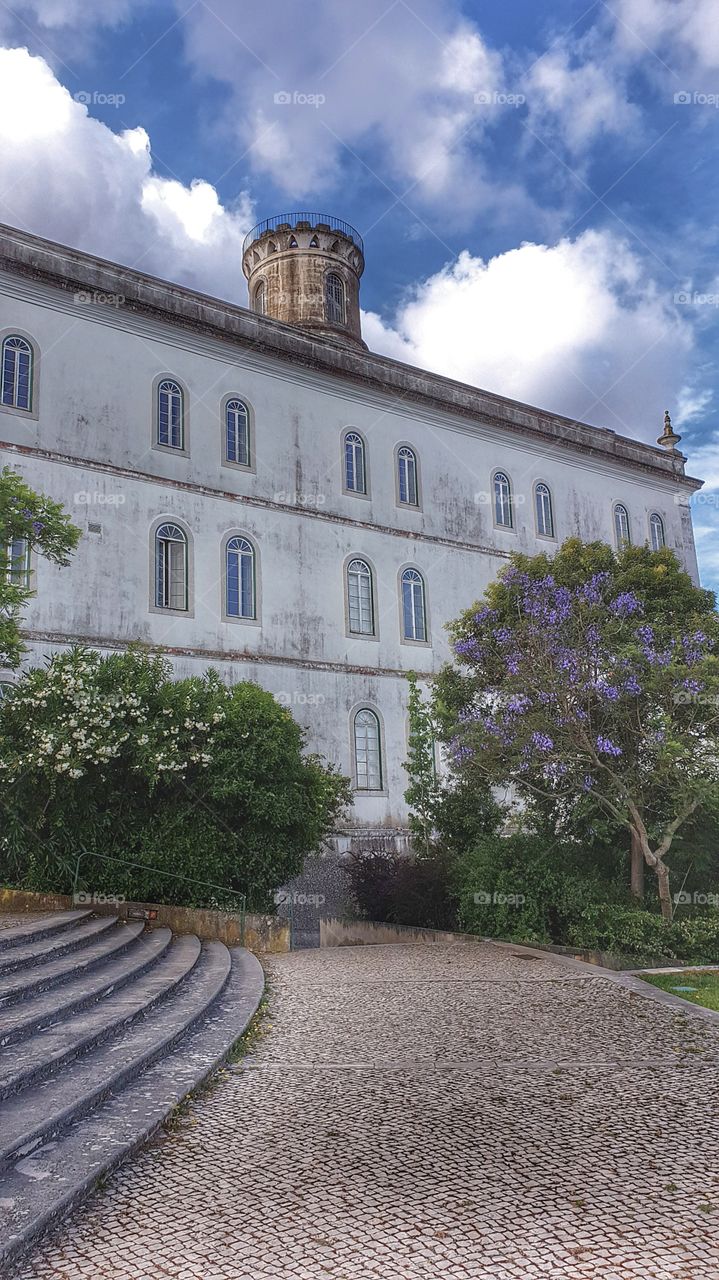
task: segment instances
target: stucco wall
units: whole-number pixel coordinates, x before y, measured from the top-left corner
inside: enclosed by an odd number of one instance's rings
[[[669,544],[697,576],[687,490],[680,476],[581,452],[567,440],[532,439],[463,417],[280,360],[247,347],[148,319],[122,306],[79,303],[52,287],[7,274],[0,276],[0,328],[28,333],[40,352],[36,417],[0,410],[0,462],[15,466],[30,484],[62,502],[86,532],[70,567],[60,570],[41,560],[36,567],[37,596],[26,612],[30,662],[73,640],[101,648],[138,639],[166,649],[180,675],[215,667],[229,681],[252,678],[281,698],[310,732],[310,743],[351,775],[350,714],[361,703],[376,707],[383,722],[386,783],[383,794],[357,795],[354,819],[359,826],[396,825],[405,821],[406,671],[431,674],[449,655],[444,624],[479,597],[511,551],[551,549],[571,534],[613,540],[612,503],[622,501],[630,511],[633,541],[645,541],[650,512],[662,514]],[[194,585],[191,615],[178,617],[150,611],[150,537],[153,523],[163,515],[183,524],[191,538]],[[233,530],[248,534],[259,549],[260,625],[222,620],[221,540]],[[186,390],[189,422],[188,456],[153,448],[153,384],[163,373],[178,378]],[[375,572],[378,637],[369,640],[346,635],[343,566],[356,554],[368,559]],[[427,586],[431,645],[401,643],[398,575],[409,564],[421,570]],[[223,465],[221,403],[231,393],[249,402],[253,421],[253,470]],[[363,498],[343,493],[341,433],[351,426],[366,440],[370,494]],[[395,449],[406,441],[416,450],[420,467],[421,505],[417,511],[397,505]],[[508,473],[515,492],[515,529],[495,529],[490,498],[494,469]],[[537,537],[531,490],[538,479],[553,491],[556,541]]]

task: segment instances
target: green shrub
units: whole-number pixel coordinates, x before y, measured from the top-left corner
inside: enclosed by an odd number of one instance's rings
[[[46,670],[29,671],[0,706],[0,777],[7,818],[0,842],[0,879],[33,890],[71,891],[78,853],[89,851],[81,860],[79,887],[138,900],[202,905],[219,901],[236,904],[241,893],[251,908],[269,910],[274,890],[300,871],[304,859],[325,838],[349,795],[347,781],[303,750],[303,731],[271,695],[250,682],[227,688],[214,673],[175,682],[166,660],[138,651],[104,657],[92,651],[76,650],[53,657]]]
[[[581,850],[575,846],[541,838],[535,834],[518,834],[505,837],[490,835],[481,837],[458,860],[456,874],[461,925],[469,932],[521,941],[561,944],[567,942],[570,927],[591,904],[617,896],[621,891],[582,864]]]
[[[698,964],[711,964],[719,962],[719,915],[682,915],[668,926],[656,912],[629,907],[600,905],[595,904],[585,909],[581,917],[569,928],[568,943],[579,948],[600,950],[633,958],[639,964],[663,959]]]

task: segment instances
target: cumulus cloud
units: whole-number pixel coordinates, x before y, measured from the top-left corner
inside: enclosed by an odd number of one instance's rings
[[[371,348],[503,394],[653,441],[660,428],[665,403],[672,404],[683,378],[693,342],[693,330],[667,300],[627,242],[605,230],[589,231],[551,246],[530,243],[486,261],[466,253],[412,291],[390,325],[370,314],[363,330]]]
[[[60,84],[44,60],[21,49],[0,49],[0,220],[154,274],[238,300],[247,296],[241,270],[241,242],[254,217],[249,196],[242,195],[234,209],[223,208],[212,185],[199,179],[188,185],[153,174],[149,137],[143,128],[137,128],[117,134],[88,114],[88,109]]]

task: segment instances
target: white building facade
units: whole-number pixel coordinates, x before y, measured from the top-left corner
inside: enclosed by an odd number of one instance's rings
[[[697,580],[689,500],[698,483],[684,475],[684,459],[675,447],[655,448],[370,354],[342,317],[353,296],[341,286],[358,259],[329,272],[329,325],[287,323],[268,314],[268,290],[250,271],[253,312],[8,228],[0,232],[0,334],[4,366],[0,411],[0,464],[14,467],[31,486],[63,504],[84,534],[70,566],[60,569],[39,558],[29,564],[35,595],[25,614],[26,665],[37,665],[50,653],[81,642],[106,652],[140,640],[168,655],[180,676],[215,668],[227,682],[254,680],[278,697],[307,729],[309,744],[351,777],[356,791],[351,832],[400,832],[406,821],[407,671],[431,675],[450,657],[445,625],[476,600],[512,551],[551,551],[569,536],[670,546]],[[309,218],[313,235],[333,223]],[[277,224],[306,230],[307,218]]]

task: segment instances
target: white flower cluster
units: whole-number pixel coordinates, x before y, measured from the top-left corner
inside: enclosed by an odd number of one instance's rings
[[[97,686],[102,663],[98,655],[72,654],[52,658],[46,672],[32,671],[17,687],[6,709],[17,731],[10,737],[17,750],[0,752],[0,775],[5,783],[39,771],[49,777],[79,779],[122,755],[128,767],[142,773],[152,781],[164,774],[185,772],[192,764],[205,768],[212,762],[213,732],[227,716],[220,706],[208,720],[199,714],[200,694],[191,689],[172,706],[163,706],[161,719],[140,695],[122,689],[110,692]],[[214,698],[230,697],[229,691],[218,685],[213,690]],[[206,716],[206,696],[201,699]]]

